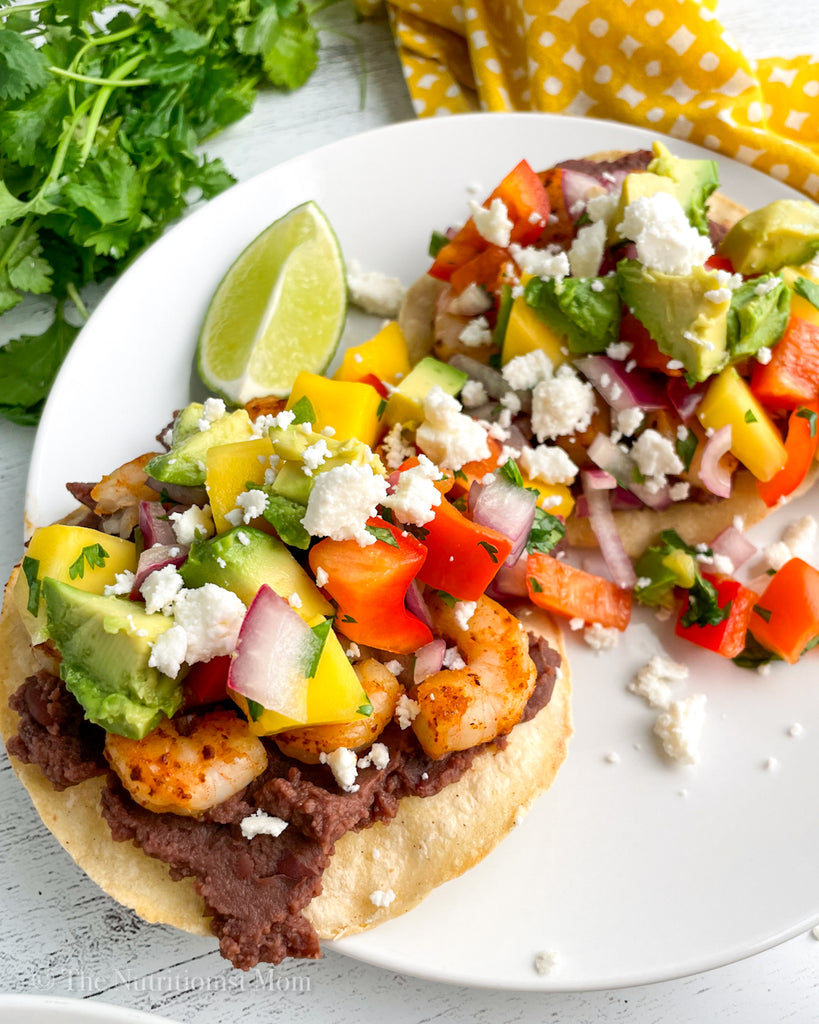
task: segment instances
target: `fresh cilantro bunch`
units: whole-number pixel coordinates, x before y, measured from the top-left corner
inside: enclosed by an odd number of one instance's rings
[[[64,316],[69,301],[87,318],[80,294],[84,286],[116,275],[195,199],[212,197],[234,181],[222,163],[196,154],[199,142],[250,112],[259,87],[265,83],[289,90],[302,85],[316,68],[319,38],[305,0],[135,0],[123,9],[98,0],[47,0],[17,4],[0,0],[0,316],[29,295],[51,294],[55,301],[55,320],[42,335],[16,338],[0,349],[0,414],[20,424],[36,424],[55,374],[78,330]]]

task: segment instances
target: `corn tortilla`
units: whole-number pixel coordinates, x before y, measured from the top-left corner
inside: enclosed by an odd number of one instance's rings
[[[560,630],[548,615],[528,607],[519,613],[527,628],[544,636],[563,658],[562,671],[549,704],[531,721],[515,728],[505,749],[484,751],[461,779],[430,798],[404,798],[392,823],[378,823],[359,833],[348,833],[340,840],[323,879],[324,892],[309,905],[306,914],[322,939],[333,939],[359,932],[408,911],[440,884],[459,875],[483,858],[514,826],[517,818],[552,782],[567,753],[571,724],[569,672]],[[114,842],[98,808],[104,778],[95,778],[60,792],[54,789],[38,767],[10,760],[43,821],[74,861],[108,894],[149,922],[167,924],[198,935],[210,935],[203,904],[190,878],[173,882],[164,863],[143,853],[133,842]],[[0,677],[4,694],[0,703],[0,731],[5,742],[17,732],[17,715],[8,707],[8,699],[29,676],[41,668],[11,596],[19,566],[6,586],[0,625]],[[396,895],[389,907],[375,907],[369,894],[390,888]]]

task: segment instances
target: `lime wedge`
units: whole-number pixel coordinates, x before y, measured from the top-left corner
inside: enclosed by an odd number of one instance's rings
[[[211,301],[198,341],[197,364],[200,377],[207,388],[234,403],[243,404],[254,398],[267,395],[288,396],[297,373],[303,370],[322,373],[331,361],[343,331],[346,315],[346,282],[341,248],[326,217],[314,202],[299,205],[267,228],[242,252],[222,280]]]

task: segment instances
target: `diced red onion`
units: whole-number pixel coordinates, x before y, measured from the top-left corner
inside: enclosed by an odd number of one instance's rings
[[[228,689],[298,722],[304,722],[307,714],[307,672],[316,652],[317,638],[310,627],[269,585],[263,584],[254,598],[241,626],[235,654],[232,659],[228,679]]]
[[[526,569],[527,555],[526,550],[522,551],[514,565],[510,566],[504,564],[498,571],[486,590],[487,596],[495,600],[506,601],[512,598],[524,598],[528,596],[526,581]]]
[[[566,210],[573,221],[577,221],[591,197],[601,193],[601,182],[596,178],[583,172],[569,169],[561,169],[561,185],[564,205]]]
[[[757,552],[758,548],[737,528],[732,525],[725,528],[714,540],[710,546],[715,555],[720,555],[729,559],[735,570],[741,566]]]
[[[617,484],[615,478],[609,473],[597,467],[585,471],[586,481],[591,488],[597,490],[612,490],[616,488]]]
[[[193,505],[202,506],[208,502],[206,487],[187,486],[167,483],[148,477],[148,485],[161,494],[166,496],[169,501],[188,507]]]
[[[422,595],[420,587],[416,580],[413,580],[406,594],[405,601],[405,605],[408,611],[414,615],[421,621],[431,629],[433,625],[431,615],[428,607]]]
[[[626,552],[612,516],[608,492],[589,485],[586,472],[581,472],[581,478],[584,494],[588,504],[590,525],[594,533],[613,580],[617,586],[631,589],[636,583],[637,578],[631,562]]]
[[[691,419],[702,399],[705,390],[707,386],[706,382],[699,383],[690,388],[683,377],[672,377],[667,380],[666,390],[669,402],[683,423],[687,424]]]
[[[623,362],[600,355],[592,355],[576,360],[575,364],[612,408],[617,411],[638,407],[647,410],[663,409],[667,406],[668,400],[664,389],[655,376],[640,368],[627,371]]]
[[[441,670],[446,649],[445,639],[439,637],[417,650],[415,656],[415,661],[413,673],[413,680],[416,686],[430,676]]]
[[[613,475],[619,484],[633,493],[646,505],[655,509],[662,509],[671,504],[670,489],[667,484],[655,491],[646,485],[635,482],[638,474],[638,468],[633,458],[614,443],[608,435],[598,434],[588,449],[588,455],[596,465]]]
[[[141,501],[139,505],[139,525],[145,545],[148,549],[156,544],[167,545],[176,545],[176,537],[167,512],[164,506],[158,502]]]
[[[168,565],[181,566],[187,558],[189,548],[185,545],[175,544],[157,544],[145,549],[140,553],[131,594],[132,598],[138,599],[140,595],[140,589],[146,578],[152,573]]]
[[[644,507],[644,503],[634,494],[618,485],[610,496],[610,505],[613,511],[628,511],[639,508]],[[577,517],[583,518],[588,516],[588,507],[584,495],[580,494],[577,498],[574,512]]]
[[[730,423],[716,430],[708,440],[702,453],[699,473],[701,482],[710,491],[719,497],[729,497],[732,489],[732,481],[730,472],[720,464],[721,457],[730,450],[732,438],[732,429]]]
[[[535,493],[494,476],[487,485],[474,483],[470,489],[468,504],[474,522],[498,531],[512,541],[512,549],[504,564],[508,566],[514,565],[526,544],[534,522],[537,497]]]

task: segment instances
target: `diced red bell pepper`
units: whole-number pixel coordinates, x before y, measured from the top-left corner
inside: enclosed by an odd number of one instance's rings
[[[711,270],[723,270],[732,274],[734,273],[734,268],[731,260],[726,256],[718,254],[714,254],[707,259],[705,263],[705,267]]]
[[[384,384],[384,382],[374,374],[370,373],[358,378],[358,383],[364,383],[368,384],[374,388],[382,398],[387,399],[389,396],[389,392]]]
[[[512,541],[497,531],[474,523],[444,498],[436,508],[434,519],[423,526],[426,533],[423,543],[427,551],[427,558],[418,574],[419,581],[464,601],[476,601],[484,592],[512,550]]]
[[[744,587],[732,578],[703,573],[703,578],[712,583],[716,590],[718,607],[723,608],[730,602],[730,611],[723,621],[715,625],[682,625],[682,619],[687,609],[687,602],[682,608],[675,629],[676,635],[697,645],[728,658],[736,657],[744,649],[748,627],[754,604],[758,597],[756,593]]]
[[[228,673],[231,659],[229,655],[215,657],[206,662],[198,662],[191,667],[184,680],[184,686],[185,706],[191,708],[217,703],[227,698],[227,687]]]
[[[575,227],[574,220],[566,209],[563,186],[563,170],[559,168],[552,168],[539,174],[540,179],[543,183],[549,199],[550,207],[550,214],[548,222],[539,239],[539,245],[555,244],[564,249],[568,248],[575,234]]]
[[[805,478],[814,460],[819,440],[819,402],[814,401],[794,410],[789,417],[785,447],[787,460],[784,467],[768,481],[756,481],[758,493],[768,507],[773,507],[783,498],[793,493]]]
[[[494,199],[500,198],[506,207],[508,219],[513,223],[510,241],[525,245],[537,240],[549,218],[550,208],[548,195],[541,181],[524,159],[505,177],[483,205],[489,207]],[[449,243],[442,247],[429,271],[430,275],[441,280],[450,281],[454,271],[487,249],[490,243],[480,235],[471,217]]]
[[[633,346],[629,357],[634,359],[637,365],[648,370],[658,371],[672,377],[683,376],[683,369],[671,369],[667,366],[671,358],[662,352],[646,328],[638,318],[627,309],[623,309],[620,324],[620,340],[628,342]]]
[[[473,461],[463,465],[454,478],[453,492],[456,496],[462,494],[468,494],[473,483],[479,482],[489,473],[493,472],[498,466],[503,446],[499,440],[487,436],[487,444],[491,453],[486,459]]]
[[[426,559],[426,549],[415,537],[379,518],[370,518],[367,525],[387,530],[392,536],[396,544],[378,539],[371,545],[361,546],[354,540],[323,539],[310,550],[309,563],[315,574],[322,567],[329,577],[323,587],[338,605],[337,628],[353,642],[400,654],[411,653],[433,640],[429,627],[405,608],[406,592]]]
[[[815,401],[819,395],[819,326],[791,314],[783,337],[772,349],[771,360],[766,364],[756,363],[751,378],[751,389],[762,404],[772,408],[794,409]]]
[[[570,565],[552,555],[535,552],[528,555],[526,562],[526,581],[529,599],[537,606],[568,618],[579,618],[585,621],[624,630],[630,621],[632,598],[631,590],[621,588],[612,582]]]
[[[490,243],[485,249],[454,270],[450,279],[450,286],[457,295],[472,284],[484,287],[490,294],[498,294],[504,281],[506,264],[511,264],[511,257],[506,249]]]
[[[805,648],[819,633],[819,572],[800,558],[792,558],[774,575],[762,595],[757,598],[750,619],[749,628],[754,637],[766,648],[793,664],[798,661]]]

